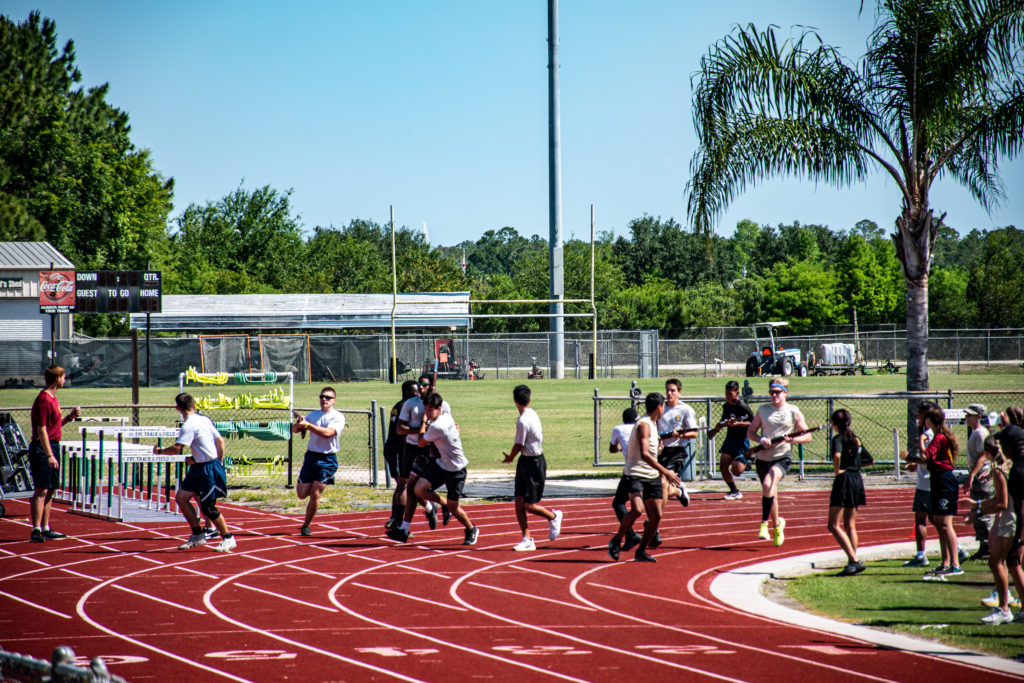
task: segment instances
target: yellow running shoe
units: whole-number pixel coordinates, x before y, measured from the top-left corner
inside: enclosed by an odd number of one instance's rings
[[[768,528],[768,522],[766,521],[761,522],[758,534],[758,538],[765,540],[770,540],[770,536]]]
[[[784,534],[785,520],[780,517],[778,524],[775,528],[773,534],[773,542],[775,546],[781,546],[784,541]]]

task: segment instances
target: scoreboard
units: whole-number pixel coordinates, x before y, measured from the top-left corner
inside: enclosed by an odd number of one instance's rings
[[[161,313],[161,271],[112,271],[102,270],[100,271],[75,271],[75,313]]]

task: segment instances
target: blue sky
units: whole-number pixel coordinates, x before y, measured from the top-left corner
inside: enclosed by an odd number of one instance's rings
[[[61,43],[73,38],[85,86],[110,82],[109,102],[129,113],[135,144],[151,150],[156,168],[176,182],[174,217],[190,204],[217,200],[239,186],[293,189],[292,204],[307,231],[316,226],[344,226],[355,217],[387,222],[389,205],[395,205],[396,223],[419,229],[426,223],[431,243],[450,245],[508,225],[525,235],[548,235],[546,0],[396,0],[272,1],[4,0],[2,13],[20,22],[35,8],[56,21]],[[873,22],[873,3],[858,17],[859,0],[689,2],[682,0],[561,0],[559,9],[563,208],[563,237],[589,238],[590,204],[595,204],[597,230],[623,234],[629,221],[646,213],[686,223],[683,192],[696,143],[691,114],[691,77],[709,46],[738,23],[812,26],[851,59],[860,57]],[[729,236],[741,218],[774,225],[796,221],[846,230],[866,217],[890,232],[901,205],[896,186],[878,172],[869,183],[841,190],[794,179],[777,179],[748,190],[730,208],[716,230]],[[990,216],[954,183],[941,182],[932,190],[933,207],[960,231],[1024,224],[1024,159],[1002,166],[1009,199]]]

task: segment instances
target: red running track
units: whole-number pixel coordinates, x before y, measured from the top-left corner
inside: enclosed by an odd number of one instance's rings
[[[482,532],[476,547],[462,546],[463,529],[456,522],[431,532],[418,514],[414,539],[405,546],[383,537],[383,512],[322,515],[316,521],[312,539],[298,536],[298,518],[231,506],[222,507],[240,545],[226,556],[209,550],[176,551],[187,530],[182,523],[118,524],[72,515],[55,505],[52,523],[73,538],[41,545],[28,543],[27,502],[5,501],[9,515],[0,522],[0,642],[7,649],[46,659],[57,645],[66,644],[82,655],[105,657],[112,672],[132,680],[246,681],[441,680],[619,681],[640,674],[651,680],[777,681],[782,680],[875,681],[1010,680],[1014,678],[931,656],[898,651],[742,613],[712,597],[708,586],[719,573],[770,559],[836,548],[826,528],[827,491],[781,493],[782,514],[787,520],[785,545],[778,548],[756,539],[761,497],[726,502],[717,494],[696,494],[688,510],[671,502],[662,526],[665,544],[654,551],[659,563],[611,562],[605,548],[615,521],[607,498],[548,501],[566,513],[561,538],[548,543],[544,522],[533,522],[539,550],[520,554],[510,550],[519,537],[511,503],[471,505],[468,510]],[[862,546],[908,540],[912,488],[872,489],[858,524]]]

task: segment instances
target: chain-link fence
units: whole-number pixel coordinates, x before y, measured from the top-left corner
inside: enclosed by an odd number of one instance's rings
[[[798,456],[793,460],[800,477],[831,476],[832,468],[829,425],[831,412],[844,407],[852,415],[852,428],[875,459],[874,464],[864,469],[868,474],[885,474],[898,478],[907,476],[901,469],[900,450],[917,451],[917,428],[911,414],[911,405],[923,400],[933,401],[944,409],[962,409],[973,403],[983,404],[991,411],[1003,411],[1007,406],[1024,404],[1024,391],[948,391],[878,394],[838,395],[792,395],[787,401],[800,408],[809,427],[825,426],[810,442],[794,448]],[[608,448],[612,427],[622,423],[622,412],[632,406],[643,414],[643,400],[624,396],[602,396],[594,390],[594,466],[623,466],[622,454],[609,454]],[[696,478],[701,479],[718,479],[718,444],[702,435],[697,440]],[[721,416],[724,397],[682,397],[708,425],[716,424]],[[950,426],[961,443],[961,453],[965,453],[967,433],[965,427],[951,420]],[[745,400],[753,411],[771,400],[766,396],[749,396]]]
[[[226,440],[225,465],[229,487],[295,486],[307,444],[300,436],[291,434],[288,409],[256,408],[201,409],[212,421]],[[375,401],[369,409],[339,409],[347,422],[339,438],[337,481],[378,486],[377,422],[374,418]],[[178,427],[181,417],[172,405],[146,405],[125,404],[121,405],[83,405],[83,420],[64,425],[62,445],[72,443],[80,446],[83,439],[82,429],[87,426],[110,425],[112,429],[121,426],[159,426]],[[0,407],[0,412],[9,414],[27,436],[31,434],[30,407]],[[168,446],[173,439],[138,439],[139,444]],[[116,439],[105,436],[102,440],[114,448],[105,450],[116,458]],[[101,439],[94,429],[84,435],[86,444]],[[176,487],[177,470],[171,468],[171,491]],[[156,472],[156,482],[165,481],[165,472]],[[305,415],[315,408],[295,408]],[[197,390],[195,397],[200,400],[205,395]],[[220,393],[230,392],[231,387],[222,387]]]

